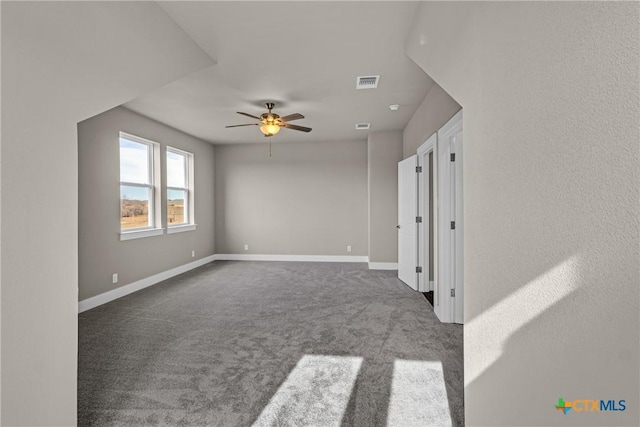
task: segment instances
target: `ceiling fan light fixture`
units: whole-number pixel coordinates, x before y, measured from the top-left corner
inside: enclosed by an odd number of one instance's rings
[[[264,124],[260,126],[260,128],[261,132],[266,136],[271,136],[275,135],[280,132],[280,128],[281,127],[276,124]]]
[[[306,118],[301,114],[297,113],[281,116],[272,112],[274,105],[273,103],[266,103],[266,105],[268,112],[258,116],[242,112],[236,112],[239,114],[256,120],[259,122],[255,123],[225,126],[227,128],[231,128],[249,126],[258,126],[263,135],[267,137],[273,136],[279,133],[282,127],[292,130],[309,133],[312,129],[308,127],[295,125],[288,123],[290,121],[297,120]]]

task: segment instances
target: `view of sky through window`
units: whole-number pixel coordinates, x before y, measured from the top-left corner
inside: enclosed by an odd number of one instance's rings
[[[149,155],[150,148],[148,145],[128,140],[124,138],[120,138],[120,181],[123,182],[143,184],[149,184],[150,177],[149,164]],[[121,193],[120,195],[122,199],[139,200],[149,200],[148,188],[128,186],[121,186]]]

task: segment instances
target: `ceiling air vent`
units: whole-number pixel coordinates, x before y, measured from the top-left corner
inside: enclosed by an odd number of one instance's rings
[[[365,130],[370,128],[370,123],[357,123],[355,127],[356,130]]]
[[[357,82],[356,89],[373,89],[377,88],[380,76],[378,75],[374,75],[376,76],[358,76],[357,78]]]

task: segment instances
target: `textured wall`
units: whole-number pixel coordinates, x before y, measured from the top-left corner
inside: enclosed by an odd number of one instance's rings
[[[216,253],[321,255],[367,255],[367,149],[365,141],[314,142],[278,143],[273,141],[273,157],[269,157],[269,143],[215,146],[216,238]],[[352,245],[352,252],[347,254],[346,245]],[[244,251],[244,244],[249,244],[249,251]]]
[[[402,131],[379,131],[369,133],[367,146],[368,152],[368,163],[369,243],[369,262],[378,262],[396,263],[398,254],[398,238],[397,233],[398,215],[398,163],[402,158]]]
[[[1,166],[2,224],[1,278],[2,292],[2,425],[75,425],[76,419],[77,324],[78,283],[77,150],[76,128],[78,122],[211,64],[211,60],[156,4],[145,2],[120,3],[98,2],[2,2],[2,162]]]
[[[198,259],[214,254],[214,146],[123,108],[119,107],[82,122],[78,124],[79,236],[79,301],[85,299]],[[119,186],[119,135],[121,131],[160,143],[161,170],[166,172],[166,159],[165,150],[168,145],[194,154],[195,221],[198,230],[125,241],[119,241],[120,223],[118,214]],[[166,174],[163,172],[161,186],[161,206],[163,225],[166,217]],[[119,284],[112,284],[111,275],[118,272]],[[191,257],[191,250],[196,250],[196,258]]]
[[[423,3],[407,43],[407,53],[464,107],[465,321],[465,376],[466,420],[468,425],[639,425],[639,285],[639,198],[640,160],[638,146],[640,56],[639,3],[562,3],[540,2],[512,3]],[[626,412],[570,413],[564,416],[553,408],[559,397],[569,401],[576,399],[626,399]]]
[[[403,131],[403,159],[408,157],[416,153],[418,147],[422,144],[460,110],[460,105],[446,92],[435,82],[424,98],[422,102],[406,126]]]

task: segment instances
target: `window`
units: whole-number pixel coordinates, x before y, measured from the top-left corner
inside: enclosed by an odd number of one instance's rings
[[[167,147],[166,159],[167,181],[167,223],[168,227],[167,232],[172,233],[182,231],[187,231],[195,229],[194,217],[193,177],[193,154],[170,147]]]
[[[120,148],[120,206],[121,240],[162,234],[159,218],[157,182],[159,182],[158,175],[158,157],[159,145],[154,142],[120,132],[119,140]]]

